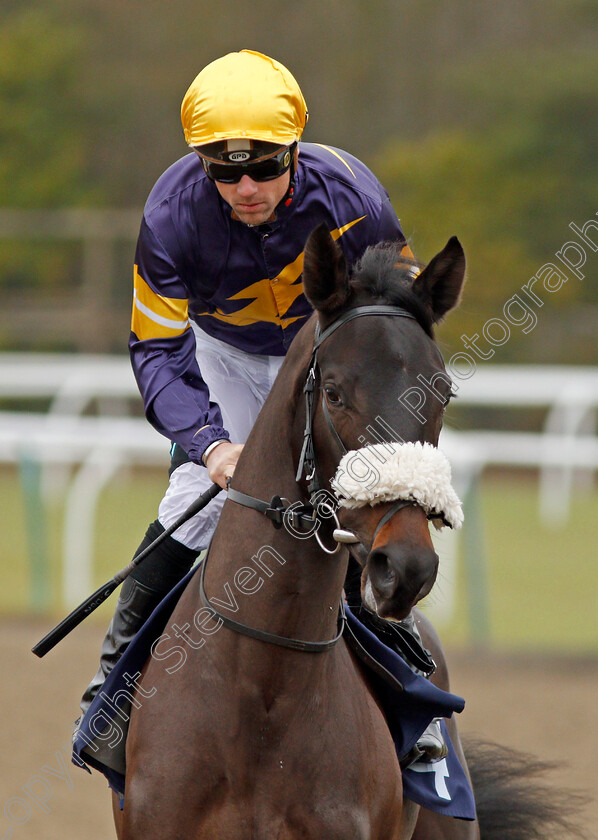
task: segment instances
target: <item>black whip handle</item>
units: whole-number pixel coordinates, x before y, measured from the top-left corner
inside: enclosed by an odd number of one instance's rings
[[[100,587],[78,606],[32,648],[32,653],[41,658],[102,604],[121,583],[128,577],[138,564],[144,560],[158,545],[208,504],[222,489],[219,485],[215,483],[188,507],[181,516],[140,553],[125,567],[118,572],[106,583]]]

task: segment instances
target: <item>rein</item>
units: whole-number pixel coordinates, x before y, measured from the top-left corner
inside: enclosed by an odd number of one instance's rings
[[[313,642],[280,636],[245,625],[230,618],[217,611],[210,602],[205,591],[204,577],[208,556],[203,561],[200,574],[199,587],[200,597],[203,607],[213,613],[222,623],[227,628],[242,635],[264,642],[286,648],[305,652],[320,653],[326,651],[335,646],[344,633],[346,620],[344,605],[341,599],[338,620],[338,631],[336,636],[329,640],[321,642],[317,641]]]
[[[388,305],[364,305],[348,311],[342,315],[322,332],[317,323],[313,348],[304,390],[306,401],[306,421],[303,443],[295,481],[300,482],[304,475],[308,481],[309,503],[297,505],[285,504],[285,500],[275,495],[269,503],[228,487],[228,498],[236,503],[265,515],[277,530],[287,523],[299,531],[305,526],[314,533],[321,548],[329,554],[336,554],[343,543],[355,543],[360,541],[353,533],[341,529],[333,508],[329,506],[330,514],[334,516],[338,527],[332,532],[337,545],[334,550],[327,549],[321,541],[315,526],[318,522],[316,496],[322,488],[318,478],[313,441],[314,400],[317,376],[317,352],[322,343],[340,327],[356,318],[371,315],[389,315],[417,320],[412,314],[402,308]],[[223,615],[212,606],[205,591],[205,573],[208,557],[202,563],[199,582],[200,597],[203,607],[209,610],[230,630],[257,640],[287,648],[307,652],[319,653],[329,650],[339,641],[345,630],[346,620],[344,605],[341,598],[339,610],[337,635],[332,639],[320,642],[312,642],[283,637],[250,627]],[[325,418],[333,438],[343,453],[347,455],[347,450],[335,429],[324,399],[322,403]],[[400,500],[381,520],[376,529],[374,540],[382,526],[403,506],[418,504],[412,500]]]

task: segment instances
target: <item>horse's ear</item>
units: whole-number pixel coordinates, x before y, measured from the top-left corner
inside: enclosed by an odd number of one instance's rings
[[[331,314],[345,304],[349,295],[349,285],[347,267],[343,252],[333,239],[325,223],[321,223],[309,236],[306,245],[304,255],[303,282],[305,296],[314,308],[319,312],[325,315]]]
[[[458,304],[464,283],[466,263],[464,251],[457,237],[453,236],[441,252],[436,255],[414,281],[412,286],[413,290],[427,305],[430,309],[435,323],[442,319],[444,315]]]

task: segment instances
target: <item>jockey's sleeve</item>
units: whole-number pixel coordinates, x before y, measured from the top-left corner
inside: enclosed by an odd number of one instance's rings
[[[195,357],[195,338],[189,322],[187,289],[157,237],[143,221],[137,246],[134,273],[134,294],[129,348],[132,366],[143,401],[147,418],[157,431],[179,444],[194,462],[201,464],[204,450],[214,441],[229,438],[228,432],[223,428],[221,412],[217,404],[210,401],[208,388],[203,379]]]

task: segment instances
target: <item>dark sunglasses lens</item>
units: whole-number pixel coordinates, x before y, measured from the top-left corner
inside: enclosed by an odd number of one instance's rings
[[[253,181],[263,181],[272,180],[280,176],[290,167],[291,155],[288,149],[277,155],[260,162],[239,165],[215,163],[204,159],[204,165],[207,175],[211,180],[226,183],[238,183],[246,173]]]
[[[203,161],[205,172],[212,181],[219,181],[225,183],[235,183],[239,181],[243,174],[238,172],[239,167],[220,164],[204,160]]]

